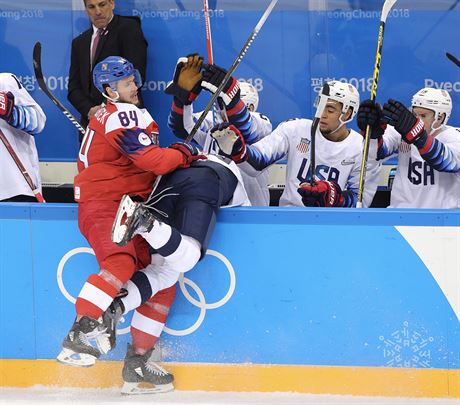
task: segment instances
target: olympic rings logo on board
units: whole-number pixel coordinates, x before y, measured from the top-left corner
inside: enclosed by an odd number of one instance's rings
[[[207,303],[203,292],[195,282],[181,274],[179,281],[179,286],[184,296],[191,304],[200,309],[200,312],[197,319],[193,325],[185,329],[179,330],[174,329],[164,326],[164,332],[174,336],[185,336],[194,332],[200,327],[204,320],[207,310],[212,309],[216,309],[226,304],[230,299],[235,291],[236,283],[236,274],[230,261],[222,254],[214,250],[208,249],[206,255],[215,257],[223,263],[229,273],[230,282],[227,292],[220,300],[211,303]],[[66,299],[75,305],[76,298],[71,295],[66,288],[63,281],[63,274],[66,263],[72,256],[83,253],[95,255],[93,249],[88,247],[79,247],[68,251],[61,259],[58,265],[57,272],[57,281],[59,289]],[[117,330],[117,334],[125,334],[130,332],[130,326]],[[196,293],[198,300],[193,297],[189,292],[187,285]]]

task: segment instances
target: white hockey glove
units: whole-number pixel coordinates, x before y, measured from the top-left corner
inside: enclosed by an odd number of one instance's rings
[[[221,123],[212,129],[210,134],[212,138],[216,140],[219,148],[219,154],[232,159],[236,163],[240,163],[246,160],[246,144],[240,131],[233,125],[229,123]]]

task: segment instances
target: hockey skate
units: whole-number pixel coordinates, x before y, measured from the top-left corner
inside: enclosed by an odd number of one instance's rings
[[[116,347],[116,329],[118,322],[123,318],[124,307],[123,303],[120,298],[116,297],[107,310],[103,313],[102,318],[102,323],[106,333],[110,347],[109,351]],[[96,337],[96,342],[101,341],[100,337]],[[100,342],[96,344],[103,346],[104,342]]]
[[[136,354],[132,346],[128,343],[128,348],[124,363],[122,374],[124,382],[121,393],[126,395],[141,394],[148,394],[166,392],[174,390],[173,382],[174,378],[172,374],[167,371],[151,359],[154,348],[151,349],[143,355]],[[149,386],[140,386],[141,383],[145,383]]]
[[[106,331],[106,327],[101,323],[102,319],[97,320],[84,316],[79,321],[75,321],[73,325],[62,344],[63,348],[57,357],[58,361],[64,364],[80,367],[88,367],[93,366],[102,353],[107,353],[110,349],[109,337]]]
[[[143,232],[149,232],[153,226],[154,222],[158,218],[141,203],[132,201],[129,195],[124,195],[120,203],[112,228],[112,241],[120,246],[124,246],[137,234]]]

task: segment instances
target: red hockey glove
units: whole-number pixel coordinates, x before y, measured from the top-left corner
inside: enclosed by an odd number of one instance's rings
[[[14,97],[13,93],[9,92],[0,91],[0,118],[4,119],[5,121],[10,122],[10,121],[12,117],[14,106]]]
[[[314,185],[307,183],[301,183],[297,191],[301,195],[303,204],[306,206],[329,207],[342,207],[344,203],[344,199],[341,188],[338,184],[334,182],[320,180],[322,181],[315,181]]]
[[[194,161],[199,160],[206,160],[207,158],[199,149],[192,145],[187,143],[181,142],[170,144],[169,148],[177,150],[182,153],[186,157],[186,161],[183,167],[189,167]]]
[[[394,127],[401,135],[404,141],[410,144],[417,143],[417,146],[426,142],[428,136],[424,128],[424,124],[422,120],[418,118],[401,103],[395,100],[391,99],[383,106],[383,120]]]
[[[219,154],[233,160],[234,162],[239,163],[246,160],[246,144],[240,131],[233,125],[229,123],[221,123],[213,128],[210,134],[212,138],[216,140],[219,148]]]

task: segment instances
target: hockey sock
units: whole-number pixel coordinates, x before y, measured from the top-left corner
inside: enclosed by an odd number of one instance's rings
[[[180,273],[188,271],[193,268],[200,258],[201,252],[201,246],[195,239],[188,236],[182,235],[174,228],[166,224],[155,221],[154,226],[150,232],[141,234],[154,249],[165,259],[165,263],[169,263],[173,269]],[[167,288],[167,285],[162,288]]]
[[[78,316],[86,315],[94,319],[98,319],[108,307],[128,277],[133,274],[135,267],[135,261],[130,255],[122,254],[118,254],[109,257],[101,263],[105,267],[97,274],[92,274],[87,280],[79,294],[76,303],[76,311]]]
[[[146,351],[153,347],[161,334],[167,319],[170,307],[172,305],[175,295],[176,288],[175,285],[171,287],[160,291],[157,294],[135,311],[131,324],[131,330],[133,345],[137,350],[142,349]]]

